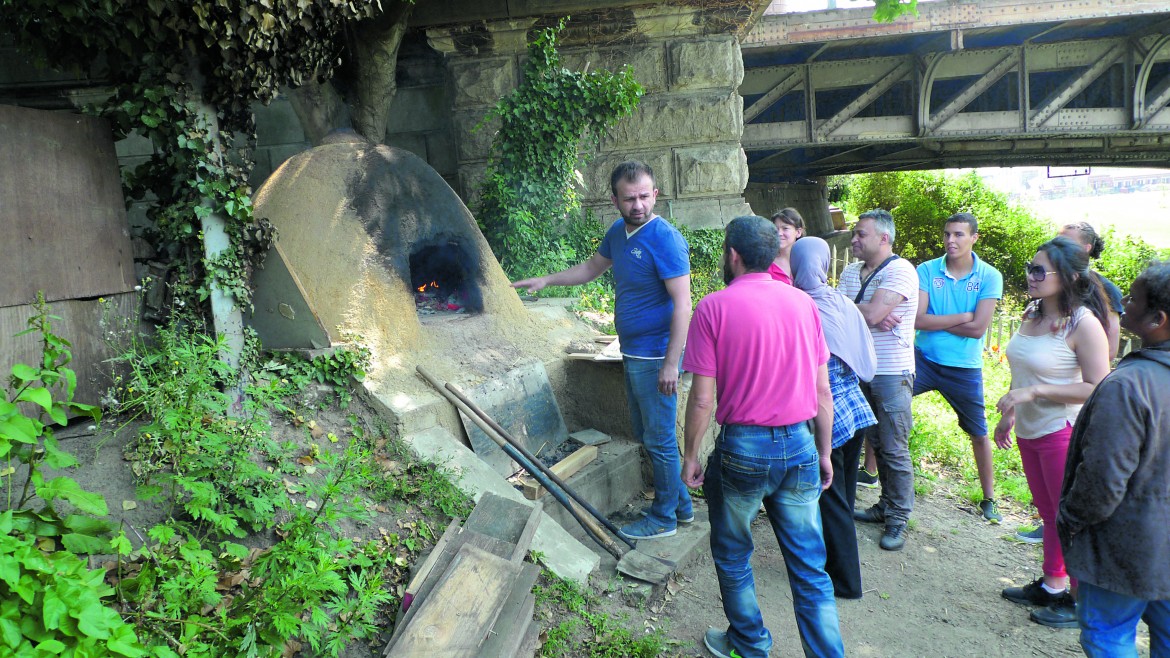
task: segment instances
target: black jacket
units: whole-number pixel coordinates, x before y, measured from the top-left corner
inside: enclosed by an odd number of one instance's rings
[[[1107,590],[1147,600],[1170,599],[1170,405],[1170,341],[1128,354],[1114,371],[1100,382],[1084,405],[1076,421],[1070,442],[1063,482],[1057,524],[1069,574]]]

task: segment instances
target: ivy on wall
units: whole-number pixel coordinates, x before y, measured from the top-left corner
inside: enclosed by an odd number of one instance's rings
[[[89,110],[110,120],[118,138],[136,131],[152,140],[154,156],[124,177],[128,198],[155,198],[147,214],[154,225],[143,235],[180,270],[175,296],[193,303],[206,299],[213,281],[224,287],[243,308],[250,305],[249,269],[268,248],[274,236],[270,226],[253,218],[248,177],[256,134],[250,104],[270,101],[282,86],[331,77],[340,53],[340,36],[346,24],[382,13],[380,0],[186,0],[0,0],[0,23],[12,32],[18,47],[38,61],[58,69],[86,70],[109,82],[113,90],[108,100]],[[210,213],[224,217],[232,249],[210,260],[203,258],[199,220]]]
[[[621,118],[631,114],[644,91],[628,66],[616,73],[604,70],[589,72],[570,71],[562,66],[556,47],[558,34],[565,26],[564,19],[555,27],[537,31],[529,46],[523,77],[518,88],[501,100],[480,125],[479,129],[498,118],[500,127],[493,141],[477,216],[482,230],[505,271],[514,279],[561,270],[589,257],[596,248],[599,224],[579,214],[578,170],[587,158],[580,144],[596,147],[608,128]]]

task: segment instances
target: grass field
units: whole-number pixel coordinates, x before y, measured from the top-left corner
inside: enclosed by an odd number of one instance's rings
[[[1037,217],[1048,219],[1058,226],[1077,221],[1087,221],[1100,231],[1111,225],[1118,233],[1138,236],[1158,248],[1170,248],[1170,191],[1152,191],[1084,197],[1071,197],[1058,199],[1025,201],[1024,205],[1034,211]]]

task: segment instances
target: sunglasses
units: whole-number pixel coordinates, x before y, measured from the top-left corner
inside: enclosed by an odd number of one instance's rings
[[[1028,278],[1036,282],[1043,282],[1048,274],[1058,273],[1055,271],[1048,271],[1044,270],[1043,266],[1037,265],[1028,265],[1024,267]]]

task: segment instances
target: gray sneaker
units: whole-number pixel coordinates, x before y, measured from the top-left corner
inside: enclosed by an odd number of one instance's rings
[[[997,505],[995,499],[984,499],[978,504],[982,515],[985,520],[992,524],[998,525],[1002,520],[1002,516],[998,511]]]
[[[906,531],[906,523],[891,523],[886,525],[885,531],[880,539],[879,544],[881,549],[889,551],[900,551],[904,546],[906,539],[905,535]]]
[[[1031,544],[1038,544],[1043,543],[1043,526],[1042,524],[1031,530],[1025,531],[1022,529],[1016,531],[1014,538],[1019,542]]]
[[[885,509],[879,505],[875,504],[863,510],[853,510],[853,516],[856,521],[870,523],[884,523],[886,519]]]

